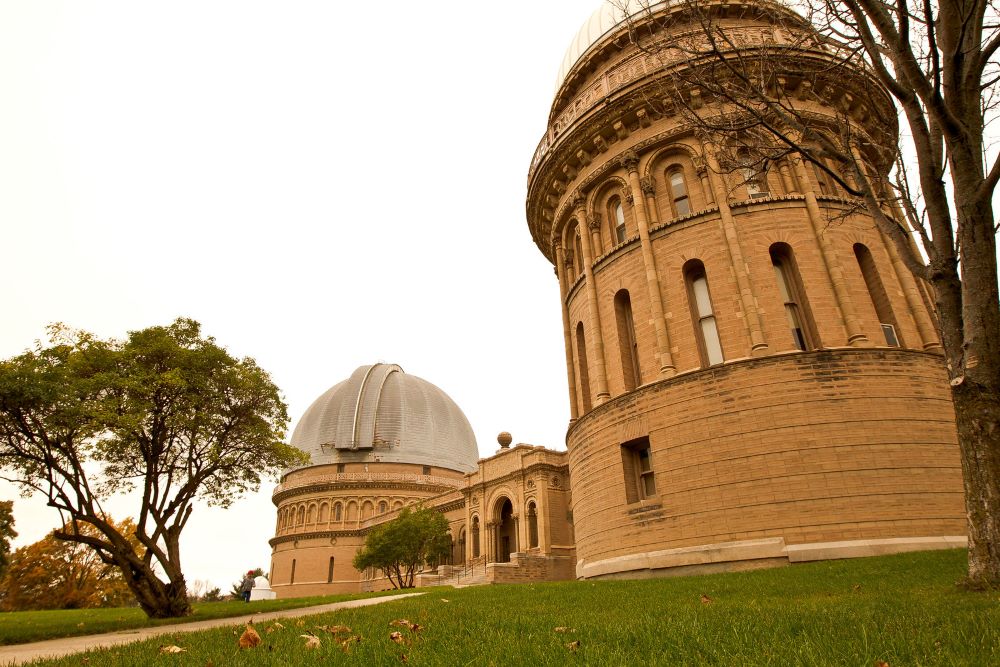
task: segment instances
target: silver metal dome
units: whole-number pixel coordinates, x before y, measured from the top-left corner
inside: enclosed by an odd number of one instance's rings
[[[333,386],[318,398],[305,412],[293,432],[291,444],[309,454],[313,465],[347,462],[393,462],[435,466],[463,472],[477,470],[478,448],[471,426],[462,411],[447,394],[434,385],[416,376],[407,374],[396,364],[377,364],[358,368],[348,379]]]
[[[572,68],[590,48],[608,34],[615,31],[618,26],[625,22],[626,18],[644,13],[651,13],[658,10],[662,7],[671,4],[672,0],[658,2],[654,0],[605,0],[584,23],[568,47],[558,71],[555,88],[557,93]]]

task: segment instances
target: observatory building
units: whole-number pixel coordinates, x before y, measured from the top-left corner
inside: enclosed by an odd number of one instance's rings
[[[564,59],[547,127],[529,167],[526,213],[532,238],[557,275],[571,412],[565,452],[501,441],[498,454],[480,461],[470,427],[458,407],[440,390],[387,364],[362,368],[323,395],[304,415],[291,442],[311,454],[313,465],[286,473],[274,495],[278,513],[271,583],[280,596],[381,587],[385,583],[349,567],[368,527],[392,517],[399,507],[419,500],[446,513],[455,543],[450,560],[422,583],[449,582],[459,575],[497,581],[643,576],[779,565],[803,561],[965,545],[965,510],[954,417],[927,288],[907,271],[893,245],[826,172],[793,155],[735,166],[721,158],[719,140],[690,122],[689,109],[718,105],[684,75],[692,60],[669,46],[690,37],[697,28],[690,4],[667,2],[626,16],[606,4],[583,26]],[[784,71],[776,84],[798,99],[818,127],[849,123],[853,132],[872,141],[857,156],[871,173],[886,173],[896,131],[895,114],[886,93],[864,72],[825,79],[823,64],[833,57],[824,45],[808,41],[809,23],[779,2],[701,2],[699,6],[744,49],[768,45]],[[645,35],[641,49],[629,37]]]

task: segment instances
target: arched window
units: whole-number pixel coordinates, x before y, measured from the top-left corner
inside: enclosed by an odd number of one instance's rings
[[[818,342],[801,282],[791,247],[784,243],[776,243],[769,250],[780,297],[783,302],[787,320],[792,336],[793,342],[797,348],[804,351],[814,349]]]
[[[897,347],[902,345],[898,332],[899,328],[887,293],[882,282],[873,258],[868,248],[862,244],[854,244],[853,248],[887,345]]]
[[[373,515],[374,511],[374,504],[370,501],[365,501],[362,505],[360,519],[365,520],[363,519],[369,518]]]
[[[685,216],[691,212],[689,196],[683,173],[680,169],[676,169],[668,174],[673,213],[675,217]]]
[[[383,514],[387,512],[388,510],[388,506],[386,502],[384,501],[380,501],[378,507],[379,514]]]
[[[619,345],[625,391],[631,391],[642,384],[640,367],[629,291],[622,289],[615,294],[614,301]]]
[[[585,260],[582,248],[581,234],[579,226],[576,226],[573,233],[575,254],[575,274],[578,276],[584,272]]]
[[[529,548],[533,548],[538,546],[538,536],[537,517],[536,506],[534,502],[529,502],[527,511]]]
[[[765,197],[769,196],[769,188],[767,180],[766,167],[763,159],[751,156],[749,150],[743,149],[739,152],[738,160],[743,166],[741,170],[748,197],[751,199]]]
[[[473,517],[472,526],[472,551],[473,549],[472,557],[477,559],[480,555],[480,542],[479,538],[480,536],[479,517]]]
[[[328,504],[324,502],[319,506],[318,521],[319,523],[323,523],[327,521],[328,508]]]
[[[688,288],[688,296],[692,319],[695,324],[695,333],[703,366],[709,366],[722,363],[724,358],[704,265],[700,260],[690,260],[684,267],[685,282]]]
[[[306,517],[306,523],[313,523],[315,520],[315,505],[310,505],[307,510]]]
[[[304,525],[305,521],[305,509],[303,505],[298,508],[297,523],[299,525]]]
[[[624,242],[627,237],[624,212],[623,206],[620,198],[616,197],[610,201],[611,219],[614,226],[614,237],[616,245]]]
[[[813,162],[812,165],[817,182],[820,194],[831,195],[836,193],[836,183],[830,174],[821,166]],[[823,162],[824,167],[829,163]]]
[[[342,513],[343,511],[341,502],[337,502],[334,506],[333,515],[333,520],[337,522],[341,522],[343,517]]]
[[[591,411],[591,400],[586,347],[583,322],[579,322],[577,327],[576,334],[578,374],[583,411],[585,413]]]

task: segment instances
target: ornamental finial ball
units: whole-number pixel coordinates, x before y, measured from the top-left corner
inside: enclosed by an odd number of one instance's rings
[[[498,442],[502,448],[508,448],[512,441],[512,437],[510,433],[505,431],[498,434],[497,439]]]

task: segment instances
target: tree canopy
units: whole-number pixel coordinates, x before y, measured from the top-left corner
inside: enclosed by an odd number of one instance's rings
[[[262,476],[275,476],[284,468],[308,461],[306,454],[282,442],[288,419],[285,402],[269,376],[250,358],[236,359],[210,337],[202,337],[198,322],[180,318],[171,324],[130,332],[124,340],[106,340],[59,325],[50,327],[48,343],[0,363],[0,471],[27,492],[39,492],[64,516],[66,524],[54,537],[90,546],[104,563],[117,565],[141,607],[152,617],[180,616],[190,612],[181,564],[179,539],[197,500],[227,508],[243,493],[259,488]],[[139,496],[134,532],[135,542],[106,519],[101,504],[114,494],[135,490]]]
[[[399,516],[385,523],[372,528],[366,537],[365,544],[354,556],[353,565],[359,571],[375,567],[388,577],[394,588],[413,588],[415,572],[423,563],[437,559],[448,553],[451,547],[451,538],[444,515],[431,508],[418,507],[414,509],[408,507],[401,510]]]
[[[14,530],[13,501],[0,501],[0,578],[1,580],[9,564],[9,558],[12,538],[17,537],[17,532]]]
[[[56,539],[54,530],[40,541],[18,549],[13,553],[7,575],[0,582],[0,606],[6,611],[57,609],[74,609],[98,607],[117,607],[136,603],[119,569],[101,560],[97,552],[82,543]],[[130,518],[118,523],[108,517],[107,522],[121,534],[132,536],[128,539],[134,548],[140,548],[134,534],[134,524]],[[77,528],[85,534],[97,536],[96,529],[88,524],[82,524]],[[62,528],[63,532],[72,532],[75,527],[67,525]]]

